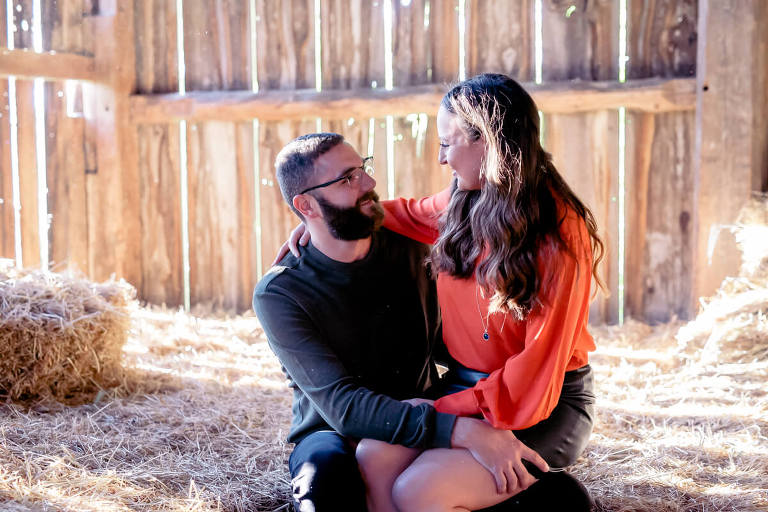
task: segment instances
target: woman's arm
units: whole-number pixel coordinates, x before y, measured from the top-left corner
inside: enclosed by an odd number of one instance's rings
[[[420,199],[409,199],[399,198],[392,200],[382,201],[382,205],[386,213],[383,226],[393,231],[426,244],[433,244],[439,235],[438,228],[439,217],[447,206],[450,200],[451,192],[449,188],[437,194]]]

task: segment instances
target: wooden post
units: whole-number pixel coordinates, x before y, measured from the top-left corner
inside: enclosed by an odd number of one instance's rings
[[[141,287],[139,201],[139,183],[136,158],[137,152],[136,129],[129,121],[129,97],[135,87],[135,65],[133,3],[104,0],[100,5],[100,15],[85,19],[95,40],[95,56],[98,72],[109,73],[108,84],[89,84],[91,107],[85,113],[88,132],[96,148],[96,168],[89,170],[86,181],[89,217],[89,275],[94,279],[105,279],[112,274],[124,278],[136,287]]]
[[[765,172],[765,133],[758,133],[755,129],[764,118],[761,113],[765,108],[765,55],[760,53],[766,42],[765,21],[765,8],[763,0],[699,0],[699,47],[697,63],[697,90],[695,205],[696,236],[694,266],[695,284],[692,296],[694,303],[700,297],[711,295],[718,288],[724,277],[736,275],[740,261],[740,254],[729,228],[750,196],[756,178]]]

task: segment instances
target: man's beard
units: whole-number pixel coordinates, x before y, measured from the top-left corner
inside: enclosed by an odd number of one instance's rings
[[[332,236],[340,240],[351,241],[367,238],[382,225],[384,212],[379,202],[379,197],[373,190],[358,199],[354,207],[341,208],[335,205],[319,195],[314,196],[320,206],[326,223]],[[361,204],[369,199],[373,201],[370,214],[362,213]]]

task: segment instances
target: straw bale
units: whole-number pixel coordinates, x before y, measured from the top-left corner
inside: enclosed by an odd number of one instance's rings
[[[92,399],[99,391],[120,384],[123,375],[121,359],[130,324],[130,309],[135,291],[125,282],[110,281],[103,283],[94,283],[82,278],[38,270],[16,270],[7,263],[0,265],[0,397],[16,401],[51,399],[67,403],[81,403]]]

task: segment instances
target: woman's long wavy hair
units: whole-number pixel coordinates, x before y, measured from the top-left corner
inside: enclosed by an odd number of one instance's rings
[[[478,283],[486,296],[491,295],[490,311],[506,311],[523,319],[537,303],[543,277],[537,271],[537,253],[550,247],[573,255],[560,234],[559,227],[564,218],[558,218],[556,198],[584,219],[591,241],[593,259],[591,270],[599,286],[604,287],[597,275],[597,267],[605,251],[593,215],[568,186],[556,169],[549,154],[540,145],[538,108],[532,98],[516,81],[502,74],[481,74],[455,85],[443,98],[441,106],[458,117],[470,141],[482,138],[487,149],[481,167],[481,190],[459,191],[454,181],[451,200],[440,221],[440,235],[433,248],[430,260],[435,270],[468,279],[474,273]],[[478,257],[486,256],[478,265]]]

